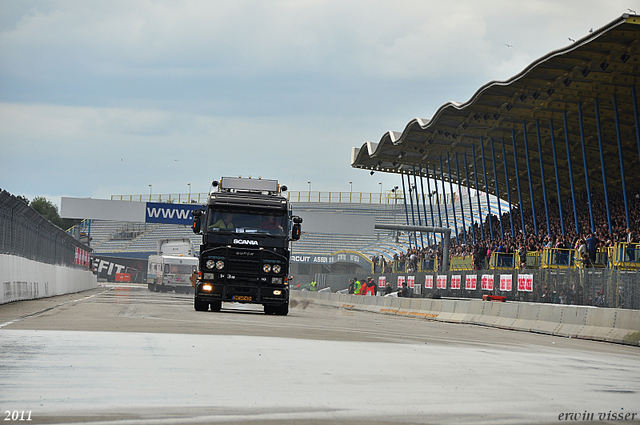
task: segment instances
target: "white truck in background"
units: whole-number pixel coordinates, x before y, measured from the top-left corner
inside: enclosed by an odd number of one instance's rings
[[[193,293],[193,288],[190,279],[193,273],[197,271],[198,261],[191,240],[187,238],[180,239],[162,239],[158,241],[158,246],[157,255],[150,255],[148,261],[147,283],[149,291],[161,292],[165,292],[173,290],[177,293]]]

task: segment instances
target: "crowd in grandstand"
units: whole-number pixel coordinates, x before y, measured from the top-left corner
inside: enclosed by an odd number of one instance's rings
[[[519,253],[523,265],[527,252],[541,251],[546,248],[574,249],[582,251],[587,250],[592,263],[595,258],[595,250],[599,247],[609,247],[618,242],[640,242],[640,189],[630,190],[627,200],[629,215],[629,227],[627,223],[624,200],[621,193],[608,192],[609,213],[604,194],[592,194],[590,198],[592,210],[594,229],[591,228],[591,214],[589,208],[589,198],[586,193],[576,200],[576,215],[578,219],[579,232],[577,232],[574,217],[574,204],[572,199],[564,199],[562,205],[562,220],[564,224],[564,232],[561,224],[560,209],[554,197],[547,205],[535,205],[536,222],[534,227],[533,210],[525,208],[523,213],[525,228],[522,233],[521,210],[517,208],[502,214],[502,221],[495,215],[486,218],[481,228],[476,222],[473,227],[476,242],[468,229],[458,229],[458,235],[451,236],[450,257],[466,257],[473,256],[475,269],[485,269],[492,252]],[[407,252],[394,255],[393,260],[404,264],[406,271],[414,271],[421,260],[438,257],[438,264],[442,264],[442,246],[417,246],[413,244]],[[384,272],[391,272],[391,265],[381,257],[373,257],[375,269]],[[549,217],[549,228],[547,231],[547,213]],[[608,217],[610,217],[611,231],[609,230]],[[511,220],[513,220],[513,235]]]

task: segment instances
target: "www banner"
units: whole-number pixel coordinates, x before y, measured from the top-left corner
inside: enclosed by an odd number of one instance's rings
[[[161,203],[146,203],[146,215],[145,222],[150,223],[178,224],[191,225],[193,221],[192,211],[199,209],[203,206],[199,205],[171,204]]]

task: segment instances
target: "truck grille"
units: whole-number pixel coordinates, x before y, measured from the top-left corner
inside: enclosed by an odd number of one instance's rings
[[[229,249],[229,257],[228,272],[234,274],[259,274],[261,270],[261,264],[259,252],[253,251],[246,251],[235,249]]]

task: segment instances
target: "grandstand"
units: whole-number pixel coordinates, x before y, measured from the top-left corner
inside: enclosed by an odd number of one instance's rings
[[[447,216],[452,229],[454,213],[459,227],[462,232],[462,212],[468,227],[472,221],[472,211],[475,221],[479,220],[477,199],[464,194],[452,203],[452,196],[440,199],[440,216],[438,216],[438,205],[420,201],[413,199],[414,211],[412,215],[410,203],[405,206],[403,195],[390,192],[385,197],[366,195],[360,193],[331,197],[324,193],[314,192],[313,196],[309,194],[296,194],[295,199],[317,199],[321,202],[292,202],[293,213],[315,212],[375,217],[375,224],[412,224],[439,227],[443,224],[447,226]],[[84,224],[83,231],[90,234],[92,247],[95,254],[124,257],[145,258],[157,250],[157,240],[168,238],[189,238],[198,250],[201,240],[201,236],[194,234],[189,226],[170,224],[132,223],[117,221],[93,220]],[[301,239],[293,244],[292,254],[330,254],[340,251],[356,251],[367,257],[376,256],[383,256],[389,259],[395,254],[405,253],[414,245],[424,246],[433,244],[440,239],[439,235],[416,235],[386,230],[376,230],[374,235],[342,235],[326,233],[305,232],[303,222],[303,231]],[[484,193],[479,201],[485,216],[488,210]],[[497,198],[491,196],[490,201],[492,212],[497,212]],[[508,204],[502,201],[502,209],[508,211]],[[434,212],[432,221],[431,208]]]

